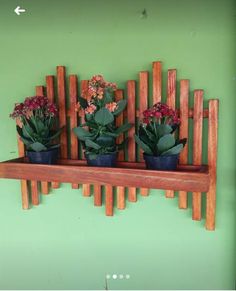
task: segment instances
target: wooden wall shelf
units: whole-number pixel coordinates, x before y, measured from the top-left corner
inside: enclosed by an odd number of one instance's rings
[[[209,190],[210,177],[209,175],[208,166],[179,165],[177,171],[159,171],[147,170],[144,163],[126,162],[118,162],[117,167],[116,168],[94,167],[87,166],[85,161],[65,160],[60,160],[57,165],[40,165],[27,163],[24,158],[21,158],[0,163],[0,177],[3,178],[25,180],[32,180],[49,182],[51,181],[63,183],[82,184],[90,184],[107,185],[128,187],[161,189],[165,190],[172,189],[176,191],[186,191],[205,192]]]
[[[60,155],[61,159],[57,165],[41,165],[29,164],[25,156],[25,148],[18,136],[18,149],[20,158],[0,163],[0,178],[21,179],[22,209],[29,209],[31,200],[32,205],[38,205],[40,201],[39,196],[40,192],[45,195],[49,194],[50,187],[54,189],[59,188],[61,183],[67,182],[72,184],[72,189],[78,189],[81,184],[83,196],[94,196],[94,206],[102,206],[103,184],[105,199],[105,211],[107,216],[112,216],[114,207],[114,195],[117,194],[117,209],[122,210],[126,208],[126,200],[133,203],[138,201],[138,195],[148,196],[150,188],[164,189],[166,198],[173,198],[178,195],[179,209],[188,209],[188,192],[192,192],[192,220],[202,220],[202,193],[206,192],[206,230],[215,230],[216,186],[217,142],[219,100],[209,98],[207,107],[203,109],[203,90],[199,89],[193,91],[193,96],[190,96],[190,82],[186,79],[179,81],[179,92],[177,92],[177,69],[169,69],[167,73],[167,81],[166,96],[163,96],[162,67],[162,62],[156,60],[152,65],[152,72],[144,71],[139,72],[138,80],[128,80],[126,90],[118,89],[115,95],[116,101],[127,99],[127,108],[116,120],[117,127],[121,125],[126,118],[128,122],[135,124],[145,109],[158,102],[166,102],[169,106],[178,110],[181,122],[179,130],[179,139],[188,137],[188,142],[180,155],[180,165],[176,171],[154,171],[146,170],[143,161],[142,152],[135,143],[134,136],[138,124],[128,132],[128,140],[127,153],[120,152],[118,158],[119,162],[117,168],[97,168],[87,166],[81,148],[81,144],[72,131],[73,128],[84,122],[84,117],[76,112],[75,108],[78,98],[88,86],[88,80],[78,81],[78,75],[67,75],[65,66],[57,66],[56,76],[48,75],[45,79],[46,86],[36,86],[36,96],[46,96],[53,102],[57,103],[59,110],[59,125],[65,128],[60,138]],[[208,132],[207,139],[203,140],[203,119],[207,120]],[[202,154],[204,146],[208,156],[207,165],[202,165]],[[192,148],[192,165],[189,165],[189,148]],[[124,135],[118,138],[118,144],[124,140]],[[192,119],[193,126],[189,127],[189,119]],[[193,100],[193,107],[189,106],[191,97]],[[176,109],[176,103],[180,105]]]

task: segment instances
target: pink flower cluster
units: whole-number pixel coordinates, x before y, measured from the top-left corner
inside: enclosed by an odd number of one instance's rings
[[[114,91],[118,88],[117,87],[115,83],[105,81],[102,75],[94,75],[89,81],[88,85],[88,89],[84,90],[82,94],[82,96],[88,100],[95,99],[99,99],[99,100],[103,99],[105,89],[111,89],[109,90]]]
[[[10,117],[14,119],[25,118],[29,119],[34,113],[38,111],[46,117],[49,116],[53,117],[57,115],[58,111],[56,106],[54,103],[50,102],[48,98],[43,96],[35,96],[31,97],[27,97],[24,101],[23,103],[16,103],[13,111],[10,115]]]
[[[143,112],[143,117],[144,115],[143,122],[144,124],[148,124],[152,121],[160,121],[158,122],[164,121],[165,124],[179,124],[180,122],[180,120],[177,113],[177,110],[175,110],[171,109],[168,105],[164,103],[159,102],[155,104],[154,103],[153,107],[148,109]]]

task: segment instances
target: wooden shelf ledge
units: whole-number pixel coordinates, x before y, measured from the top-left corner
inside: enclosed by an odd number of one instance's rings
[[[50,165],[34,164],[28,163],[25,158],[17,158],[19,159],[10,160],[0,163],[0,178],[41,181],[51,181],[65,183],[92,184],[107,185],[142,188],[149,188],[169,190],[176,190],[199,192],[206,192],[209,190],[210,178],[208,168],[206,165],[199,166],[187,165],[179,165],[177,171],[159,171],[147,170],[144,163],[128,162],[118,162],[117,167],[116,168],[94,167],[87,166],[86,161],[76,160],[59,160],[58,165]]]

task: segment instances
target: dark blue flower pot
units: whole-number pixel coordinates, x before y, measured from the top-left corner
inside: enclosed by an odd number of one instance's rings
[[[59,148],[52,148],[54,149],[50,149],[47,151],[36,152],[32,151],[26,151],[26,155],[29,159],[30,163],[41,164],[56,164],[57,162],[58,157],[59,153]]]
[[[145,154],[143,154],[147,169],[157,170],[161,170],[166,171],[176,170],[178,162],[179,156],[179,154],[175,155],[161,156],[153,156]]]
[[[98,156],[94,159],[92,159],[88,156],[90,155],[85,155],[87,162],[87,163],[89,166],[104,167],[115,167],[116,165],[117,158],[117,154],[115,151],[114,153],[108,154],[104,154],[96,155]]]

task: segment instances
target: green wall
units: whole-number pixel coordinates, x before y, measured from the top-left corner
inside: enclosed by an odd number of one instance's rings
[[[92,74],[101,73],[110,81],[116,81],[123,88],[127,79],[137,79],[137,73],[141,70],[151,69],[151,61],[162,60],[165,76],[168,68],[178,68],[178,78],[190,78],[191,90],[201,88],[205,90],[205,99],[220,98],[217,200],[217,221],[215,233],[204,230],[204,220],[197,222],[191,221],[191,208],[185,211],[177,209],[178,199],[166,200],[162,191],[152,191],[148,198],[139,197],[137,203],[128,203],[125,211],[115,210],[115,217],[107,218],[104,214],[104,207],[94,208],[92,198],[84,198],[79,190],[72,190],[68,184],[46,197],[42,197],[41,205],[28,211],[21,210],[20,186],[18,181],[0,180],[0,289],[105,289],[105,274],[130,274],[130,279],[108,279],[108,289],[234,289],[235,279],[235,134],[235,86],[236,82],[235,55],[236,42],[235,31],[236,14],[234,1],[195,0],[97,0],[37,1],[25,0],[17,1],[0,0],[0,153],[0,161],[18,156],[14,122],[8,118],[14,103],[34,94],[34,86],[43,84],[45,75],[54,74],[56,65],[65,65],[69,73],[78,73],[81,79],[88,79]],[[18,17],[13,11],[18,4],[27,9],[27,13]],[[145,7],[148,18],[142,18],[141,13]]]

